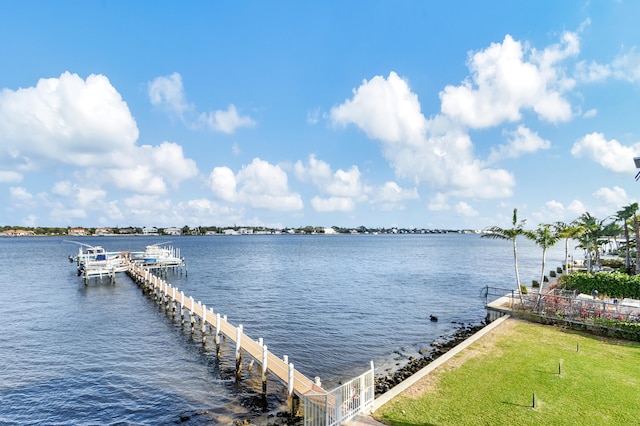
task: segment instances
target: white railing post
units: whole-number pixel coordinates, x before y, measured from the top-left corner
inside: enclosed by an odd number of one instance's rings
[[[290,362],[288,372],[288,395],[289,399],[291,399],[293,395],[294,389],[294,364]]]
[[[268,350],[267,345],[262,345],[263,352],[262,355],[262,386],[263,394],[266,395],[267,386],[267,380],[268,358]]]
[[[243,331],[243,327],[241,323],[236,330],[236,378],[238,381],[241,377],[241,365],[242,361],[241,342],[241,338]]]
[[[221,318],[219,313],[217,313],[216,315],[216,319],[215,342],[217,346],[220,342],[220,324]]]
[[[206,315],[207,311],[206,309],[206,305],[203,304],[202,307],[202,321],[201,332],[204,334],[206,331]]]
[[[180,293],[180,309],[181,323],[184,324],[184,311],[185,307],[184,306],[184,293],[182,290]]]
[[[236,348],[235,355],[237,360],[240,356],[241,350],[241,336],[243,331],[243,327],[241,323],[236,329]]]

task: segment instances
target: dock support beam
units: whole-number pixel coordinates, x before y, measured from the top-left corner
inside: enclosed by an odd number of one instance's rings
[[[185,322],[184,309],[185,311],[184,300],[184,293],[185,292],[181,291],[180,311],[181,319],[181,323],[183,326]]]
[[[236,359],[236,379],[239,380],[241,379],[242,356],[241,345],[241,337],[243,333],[243,327],[241,323],[236,330],[236,349],[235,353]]]
[[[206,316],[207,312],[206,305],[202,304],[202,326],[201,324],[202,342],[204,346],[206,343]]]
[[[297,408],[296,406],[294,390],[294,372],[295,372],[293,363],[289,363],[288,374],[288,396],[287,400],[289,409],[292,416],[295,416]]]
[[[267,345],[263,345],[262,348],[263,348],[262,359],[262,372],[261,376],[262,386],[262,391],[264,397],[265,395],[266,398],[267,392],[267,380],[268,358],[268,350]]]
[[[214,339],[216,347],[216,356],[219,357],[220,355],[220,322],[221,318],[219,313],[217,313],[216,316],[215,335]]]
[[[191,306],[190,313],[191,333],[193,334],[195,331],[195,326],[194,307],[194,301],[193,297],[190,297]]]

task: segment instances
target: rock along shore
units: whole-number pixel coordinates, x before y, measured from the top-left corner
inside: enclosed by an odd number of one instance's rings
[[[399,368],[391,374],[381,377],[375,378],[374,384],[376,397],[385,393],[417,372],[480,330],[485,327],[486,323],[475,325],[471,325],[459,324],[458,328],[453,334],[431,344],[431,349],[423,349],[419,352],[424,356],[416,358],[412,356],[406,365]]]

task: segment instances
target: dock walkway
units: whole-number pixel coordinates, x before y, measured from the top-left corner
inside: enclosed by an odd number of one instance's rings
[[[172,306],[173,311],[178,310],[183,319],[185,311],[188,312],[193,330],[195,326],[196,318],[199,318],[204,341],[207,328],[211,331],[215,330],[214,337],[217,345],[222,335],[236,343],[236,368],[239,369],[241,364],[243,351],[250,356],[262,366],[262,378],[263,392],[266,392],[266,373],[270,372],[284,384],[288,386],[289,398],[295,393],[299,398],[308,395],[327,395],[327,391],[322,388],[317,378],[314,382],[295,369],[293,363],[289,363],[287,358],[282,359],[270,352],[262,340],[256,341],[242,331],[242,325],[236,327],[231,324],[223,316],[190,297],[185,296],[183,292],[172,286],[140,265],[132,264],[127,272],[137,284],[154,292]]]

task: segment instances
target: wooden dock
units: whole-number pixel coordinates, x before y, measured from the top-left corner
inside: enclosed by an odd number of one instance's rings
[[[207,335],[212,333],[216,344],[219,349],[220,337],[224,336],[236,343],[236,373],[239,377],[241,369],[243,353],[248,355],[262,366],[262,391],[266,393],[266,376],[269,372],[287,387],[291,409],[292,405],[291,400],[294,394],[301,398],[310,395],[318,396],[329,394],[321,386],[319,378],[311,380],[295,369],[293,363],[289,363],[287,356],[280,358],[269,351],[267,346],[260,338],[257,342],[244,333],[241,325],[236,327],[231,324],[219,313],[215,313],[212,309],[188,296],[140,265],[131,264],[127,272],[134,281],[145,290],[153,293],[165,303],[168,309],[172,309],[174,313],[179,312],[183,323],[187,312],[193,333],[197,322],[202,334],[203,343],[206,343]]]

